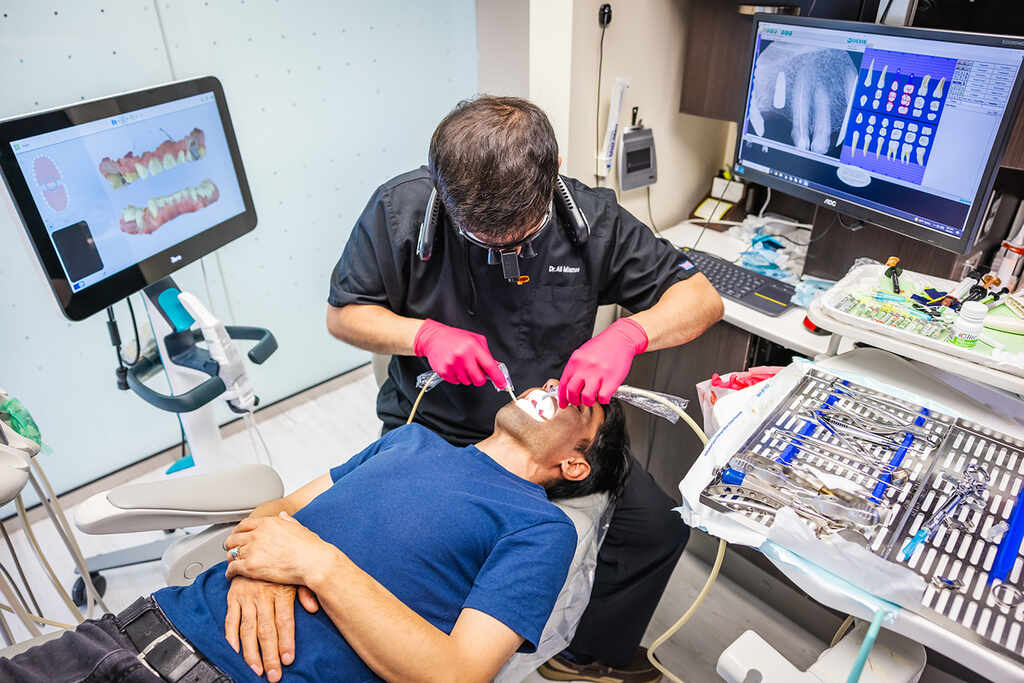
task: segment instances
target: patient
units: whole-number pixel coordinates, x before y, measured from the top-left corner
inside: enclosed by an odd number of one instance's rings
[[[164,588],[120,613],[85,622],[77,630],[0,663],[0,680],[28,683],[47,681],[263,681],[293,680],[342,681],[449,679],[489,681],[515,651],[533,652],[567,574],[577,544],[573,524],[550,500],[620,489],[630,462],[622,409],[615,403],[557,410],[540,422],[510,402],[497,413],[493,434],[476,445],[458,449],[418,424],[394,430],[344,463],[286,497],[260,506],[236,527],[225,543],[228,560],[199,575],[191,586]]]

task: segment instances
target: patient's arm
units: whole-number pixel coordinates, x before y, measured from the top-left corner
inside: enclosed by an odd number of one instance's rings
[[[509,657],[517,651],[523,639],[506,625],[489,615],[471,608],[463,609],[450,634],[445,634],[408,607],[339,551],[339,557],[329,570],[313,580],[312,586],[326,613],[360,657],[377,675],[386,680],[417,681],[491,681]]]
[[[258,675],[266,674],[269,683],[277,683],[282,677],[282,666],[290,665],[295,657],[294,624],[294,604],[297,596],[304,609],[312,613],[318,610],[316,597],[307,587],[301,586],[285,585],[240,577],[236,577],[231,583],[227,598],[227,609],[225,621],[225,637],[234,650],[241,653],[246,661]],[[331,475],[326,474],[311,481],[287,496],[264,503],[253,510],[249,518],[274,516],[282,512],[294,514],[331,485]]]
[[[243,520],[226,542],[227,548],[240,547],[239,559],[229,562],[227,577],[242,576],[282,583],[305,585],[314,591],[322,607],[355,651],[378,675],[387,680],[418,681],[489,681],[521,644],[522,638],[497,619],[473,609],[463,609],[451,633],[446,634],[421,617],[355,564],[343,553],[291,518],[280,517]],[[289,548],[289,553],[280,553],[279,548]]]
[[[327,473],[312,480],[292,493],[284,497],[266,502],[255,508],[249,517],[260,517],[275,516],[282,512],[293,515],[304,507],[316,497],[328,489],[332,484],[331,475]]]

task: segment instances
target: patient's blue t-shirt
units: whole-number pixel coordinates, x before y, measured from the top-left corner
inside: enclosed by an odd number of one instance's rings
[[[337,547],[405,604],[439,629],[449,634],[463,608],[473,608],[499,620],[525,639],[521,651],[533,651],[567,574],[576,547],[576,530],[562,511],[548,501],[542,487],[512,474],[474,446],[456,448],[422,426],[412,425],[391,432],[330,472],[334,484],[294,516],[298,521]],[[229,582],[224,577],[226,562],[203,572],[190,586],[164,588],[154,596],[174,626],[204,655],[237,681],[262,681],[223,638]],[[322,609],[311,615],[295,602],[296,661],[282,670],[286,681],[379,681],[353,650]]]

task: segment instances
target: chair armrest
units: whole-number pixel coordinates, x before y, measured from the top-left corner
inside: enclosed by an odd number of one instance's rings
[[[226,471],[160,481],[125,485],[93,496],[82,503],[76,510],[76,524],[84,533],[103,534],[179,528],[236,521],[245,518],[257,505],[283,496],[284,490],[280,478],[273,469],[264,465],[248,465]]]

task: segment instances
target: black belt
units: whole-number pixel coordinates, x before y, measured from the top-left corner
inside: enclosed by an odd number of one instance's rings
[[[125,634],[139,652],[138,657],[149,670],[168,683],[214,683],[229,682],[230,678],[199,653],[179,634],[165,617],[153,598],[149,597],[139,599],[115,617],[120,631]]]

